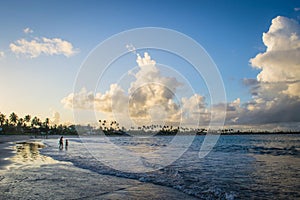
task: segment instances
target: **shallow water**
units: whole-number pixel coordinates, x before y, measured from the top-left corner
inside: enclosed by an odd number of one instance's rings
[[[42,149],[42,153],[62,161],[69,161],[81,168],[89,169],[98,173],[130,178],[175,188],[188,194],[204,199],[300,199],[300,135],[235,135],[233,136],[221,136],[211,152],[204,158],[200,159],[198,155],[204,136],[196,136],[189,147],[177,143],[167,150],[178,153],[184,152],[182,156],[173,153],[163,152],[163,154],[156,154],[160,149],[169,145],[173,138],[169,137],[114,137],[110,138],[96,137],[69,138],[69,146],[68,150],[59,150],[57,144],[58,140],[49,139],[44,141],[48,148]],[[166,162],[160,162],[164,159],[167,159],[166,155],[176,160],[165,166]],[[193,136],[180,136],[179,139],[185,141]],[[139,156],[135,157],[126,154],[128,152]],[[144,169],[155,169],[147,171],[143,172]],[[131,169],[129,170],[119,170],[117,169]],[[125,150],[120,153],[120,149]]]
[[[190,196],[171,188],[148,183],[143,183],[136,180],[104,175],[76,167],[72,163],[59,161],[53,159],[39,153],[39,149],[45,145],[37,141],[17,142],[13,147],[16,153],[10,159],[12,162],[6,170],[0,171],[0,199],[20,199],[24,200],[41,199],[51,199],[55,200],[72,199],[137,199],[141,200],[156,199],[187,199],[192,200],[197,198]]]

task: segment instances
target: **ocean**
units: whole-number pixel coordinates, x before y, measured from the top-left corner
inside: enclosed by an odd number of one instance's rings
[[[40,152],[57,160],[70,162],[77,167],[90,170],[102,174],[123,177],[170,187],[201,199],[300,199],[300,134],[262,134],[260,135],[228,135],[220,136],[217,142],[205,157],[199,157],[199,151],[204,140],[205,136],[176,136],[176,142],[174,143],[175,136],[161,136],[111,137],[90,137],[83,136],[78,138],[64,137],[69,140],[68,149],[58,150],[58,139],[47,139],[43,141],[47,147]]]

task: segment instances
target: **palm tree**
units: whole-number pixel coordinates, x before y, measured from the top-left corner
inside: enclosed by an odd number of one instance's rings
[[[17,131],[23,133],[24,131],[24,129],[22,128],[24,124],[24,122],[23,118],[19,118],[17,121]]]
[[[39,126],[41,125],[40,120],[40,119],[35,116],[32,120],[31,123],[31,125],[32,127]]]
[[[50,122],[49,118],[46,118],[44,124],[45,127],[48,131],[49,126],[49,122]]]
[[[17,121],[17,126],[19,127],[23,126],[24,122],[24,119],[23,118],[19,118]]]
[[[0,114],[0,126],[4,126],[3,125],[5,121],[5,115],[1,113]]]
[[[26,115],[24,118],[24,122],[27,123],[29,123],[31,119],[31,116],[30,115]],[[25,125],[26,125],[26,124],[25,123]]]
[[[9,124],[9,120],[7,119],[5,119],[5,124],[8,128]]]
[[[9,117],[11,123],[14,125],[16,124],[18,120],[18,116],[13,112],[12,112]]]

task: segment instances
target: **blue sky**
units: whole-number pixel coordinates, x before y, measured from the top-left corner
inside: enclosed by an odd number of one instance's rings
[[[0,112],[8,114],[14,111],[22,116],[28,113],[39,116],[43,118],[51,116],[53,111],[60,113],[60,122],[72,121],[72,112],[64,107],[61,100],[73,92],[73,85],[80,66],[91,50],[101,42],[115,34],[134,28],[149,27],[161,27],[176,30],[192,38],[205,48],[218,67],[224,81],[228,103],[240,98],[241,104],[252,101],[251,88],[243,84],[243,79],[255,79],[261,70],[252,68],[249,63],[250,59],[255,57],[259,53],[267,50],[262,40],[263,33],[269,30],[272,20],[278,16],[283,16],[299,22],[300,11],[298,11],[300,4],[297,0],[279,1],[274,0],[228,1],[205,1],[201,0],[195,1],[81,1],[65,1],[8,1],[0,3],[0,52],[4,53],[0,60],[0,89],[2,93],[0,101]],[[72,44],[74,53],[70,56],[66,56],[61,53],[50,55],[42,54],[32,58],[20,54],[16,55],[10,48],[10,44],[14,43],[22,38],[28,41],[43,37],[51,39],[59,38]],[[158,54],[154,52],[151,58],[160,63],[173,63]],[[127,61],[129,65],[132,57],[132,64],[136,65],[133,53]],[[24,28],[29,28],[32,32],[24,33]],[[195,90],[200,93],[200,89],[195,84]]]

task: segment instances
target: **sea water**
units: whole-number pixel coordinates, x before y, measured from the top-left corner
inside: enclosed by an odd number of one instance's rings
[[[174,161],[164,166],[160,162],[157,168],[154,161],[159,158],[160,154],[153,154],[158,150],[169,145],[175,137],[171,136],[143,137],[92,137],[68,138],[69,142],[68,149],[58,150],[58,139],[49,139],[44,141],[47,147],[42,149],[42,153],[58,160],[71,162],[78,167],[91,170],[98,173],[134,179],[141,181],[162,185],[174,188],[201,199],[300,199],[300,135],[292,134],[265,134],[263,135],[231,135],[221,136],[216,144],[208,155],[203,158],[199,158],[199,152],[205,136],[177,136],[177,139],[184,141],[190,138],[192,142],[190,146],[173,145],[171,151],[184,153],[177,156]],[[153,170],[143,171],[144,168],[138,165],[134,166],[129,164],[130,171],[114,167],[116,163],[120,162],[120,165],[126,165],[126,159],[132,159],[124,154],[116,154],[116,146],[129,152],[141,153],[137,155],[148,155],[152,158],[151,162],[140,162],[146,166],[152,164]]]

